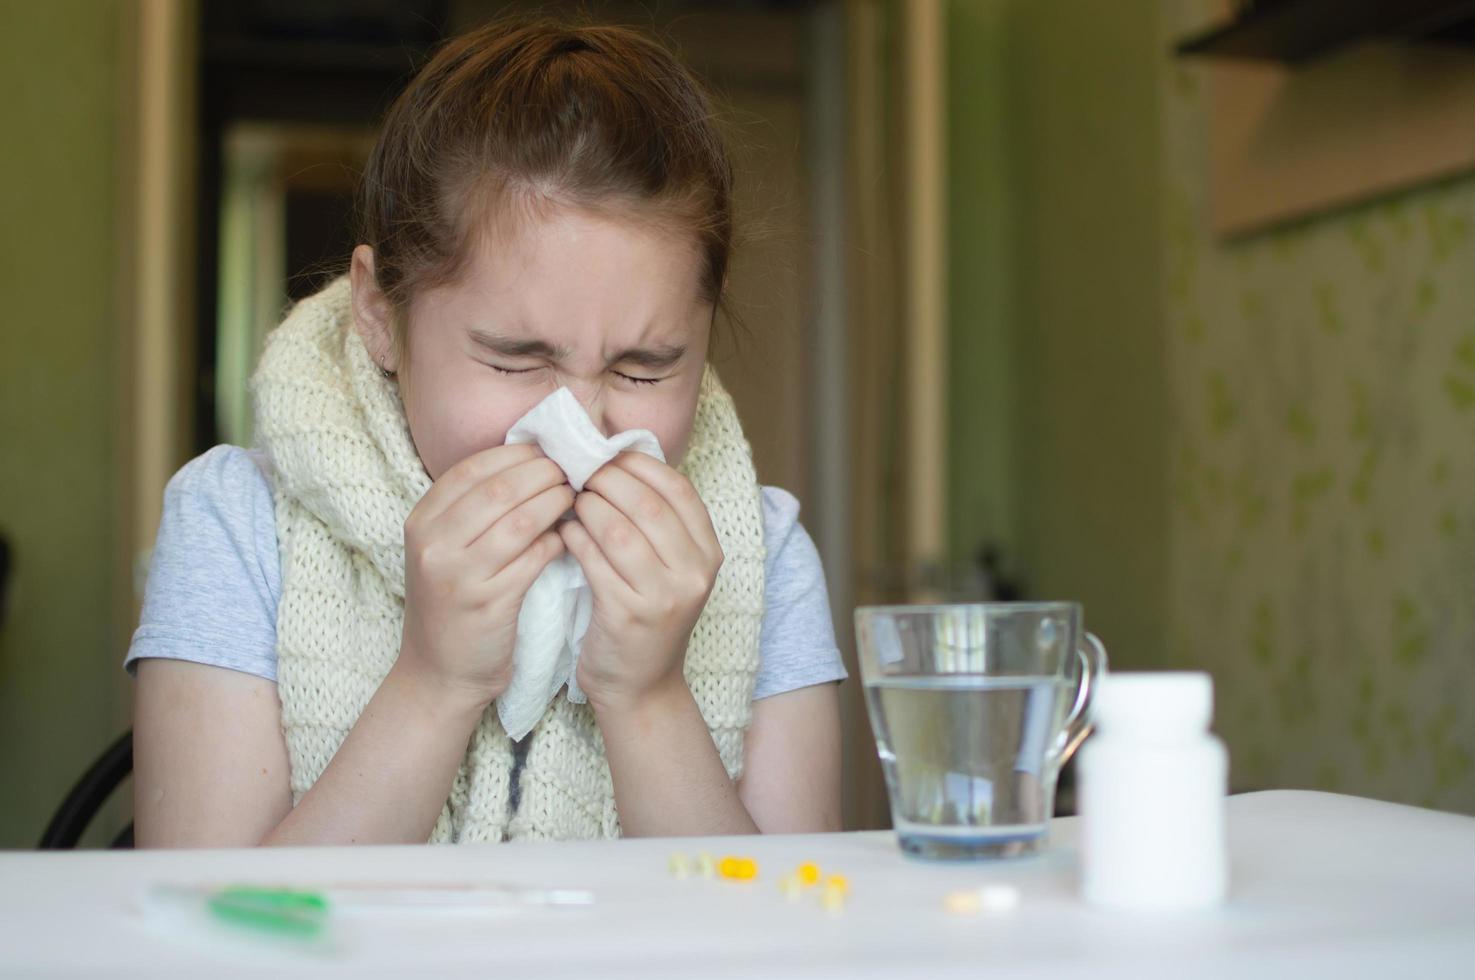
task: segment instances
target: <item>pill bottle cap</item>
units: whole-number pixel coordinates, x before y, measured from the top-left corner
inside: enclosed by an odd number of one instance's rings
[[[1186,735],[1206,731],[1212,719],[1213,693],[1212,679],[1206,672],[1171,672],[1109,673],[1101,679],[1093,698],[1093,719],[1097,727],[1106,734],[1151,737]]]

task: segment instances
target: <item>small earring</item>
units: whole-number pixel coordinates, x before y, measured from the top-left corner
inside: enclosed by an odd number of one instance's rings
[[[382,357],[378,366],[382,376],[387,379],[391,379],[395,377],[395,372],[389,371],[384,365]]]

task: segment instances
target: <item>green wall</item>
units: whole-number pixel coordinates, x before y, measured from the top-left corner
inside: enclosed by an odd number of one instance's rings
[[[1088,626],[1103,638],[1119,666],[1150,667],[1163,659],[1166,544],[1165,436],[1159,230],[1160,184],[1156,9],[1151,0],[956,0],[949,6],[950,242],[950,495],[953,543],[964,555],[986,539],[1002,542],[1007,566],[1033,598],[1076,599],[1085,605]]]
[[[1209,223],[1207,67],[1170,56],[1171,42],[1212,18],[1215,0],[957,0],[949,6],[951,368],[951,523],[959,558],[982,540],[1000,540],[1032,596],[1079,598],[1120,668],[1191,667],[1209,670],[1217,682],[1217,727],[1230,746],[1235,788],[1311,787],[1475,813],[1475,492],[1475,177],[1428,184],[1234,242],[1220,240]]]
[[[120,9],[112,2],[22,3],[0,2],[0,131],[6,134],[0,167],[0,293],[5,302],[4,353],[0,367],[0,527],[11,541],[15,564],[10,602],[0,636],[0,847],[32,847],[66,788],[119,729],[122,712],[116,637],[113,435],[116,343],[114,333],[116,132]]]
[[[1008,124],[1005,94],[1005,18],[1009,5],[1005,0],[951,0],[947,6],[948,245],[948,375],[949,463],[948,508],[950,560],[956,570],[977,559],[979,548],[992,545],[1006,563],[1018,558],[1013,492],[1013,391],[1010,258]]]
[[[1219,728],[1230,744],[1237,786],[1317,788],[1475,813],[1475,448],[1475,177],[1424,185],[1228,244],[1212,232],[1206,172],[1210,104],[1205,67],[1164,60],[1165,300],[1171,496],[1168,614],[1172,648],[1181,662],[1209,668],[1218,682]],[[1213,14],[1208,2],[1162,4],[1163,46]]]

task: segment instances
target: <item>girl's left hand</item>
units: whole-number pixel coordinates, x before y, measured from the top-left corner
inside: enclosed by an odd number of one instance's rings
[[[595,473],[573,504],[578,520],[564,522],[558,529],[568,550],[580,562],[593,594],[592,620],[582,644],[577,670],[578,683],[595,709],[625,709],[683,682],[683,663],[690,634],[707,601],[724,557],[706,508],[688,479],[671,467],[643,454],[623,453]]]

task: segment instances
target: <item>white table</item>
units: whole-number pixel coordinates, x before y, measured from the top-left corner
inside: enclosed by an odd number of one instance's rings
[[[1076,896],[1075,820],[1056,821],[1048,853],[1020,861],[965,865],[922,863],[900,856],[890,833],[485,846],[175,852],[5,853],[0,863],[0,976],[84,975],[221,978],[248,975],[555,977],[1065,977],[1337,977],[1475,977],[1475,819],[1324,793],[1269,792],[1232,798],[1229,805],[1233,866],[1232,900],[1214,912],[1159,916],[1114,915],[1085,907]],[[589,908],[542,908],[478,918],[414,914],[343,921],[338,952],[326,957],[161,937],[144,927],[135,898],[150,883],[237,880],[310,884],[330,880],[460,880],[470,878],[591,889],[597,898]],[[852,883],[851,899],[840,914],[827,913],[812,897],[794,904],[780,895],[776,879],[804,859],[845,874]],[[760,879],[751,883],[673,878],[668,856],[677,851],[753,855],[760,863]],[[990,882],[1009,882],[1022,890],[1023,902],[1010,914],[964,918],[942,910],[947,892]]]

